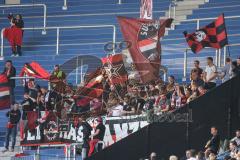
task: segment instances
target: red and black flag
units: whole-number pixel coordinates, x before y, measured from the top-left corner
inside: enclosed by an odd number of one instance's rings
[[[102,58],[102,60],[103,66],[110,80],[111,84],[121,84],[127,81],[128,79],[128,75],[124,65],[122,54],[115,54],[117,55],[113,55],[106,57]]]
[[[84,86],[79,88],[77,92],[77,93],[76,97],[75,95],[77,106],[83,107],[88,106],[90,101],[95,98],[99,98],[102,95],[103,91],[102,79],[103,80],[102,70],[99,68],[94,72],[89,75],[86,82]]]
[[[223,47],[228,44],[228,40],[227,35],[225,24],[224,14],[222,14],[213,22],[202,28],[193,33],[189,34],[185,30],[184,34],[187,42],[189,46],[194,53],[198,53],[200,51],[205,47],[210,47],[214,48],[219,49]]]
[[[2,109],[9,108],[10,106],[10,87],[9,89],[8,79],[6,75],[4,74],[0,74],[0,109]]]
[[[23,76],[26,75],[24,76],[34,77],[36,78],[48,80],[50,76],[50,75],[41,65],[36,62],[32,61],[34,62],[32,62],[29,64],[30,63],[25,63],[25,64],[21,71],[19,76]]]
[[[171,24],[173,19],[159,20],[155,20],[139,19],[122,17],[118,17],[118,21],[120,25],[122,33],[124,37],[125,41],[131,42],[132,43],[129,49],[133,62],[134,65],[137,71],[139,72],[142,83],[144,83],[149,82],[158,78],[159,74],[160,61],[161,59],[160,54],[161,52],[160,39],[163,35],[164,37],[165,29],[166,27],[170,27]]]

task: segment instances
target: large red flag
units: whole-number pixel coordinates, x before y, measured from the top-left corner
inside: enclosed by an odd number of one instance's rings
[[[128,79],[127,71],[125,69],[122,54],[118,54],[114,55],[102,58],[102,60],[103,66],[106,71],[107,74],[109,78],[111,83],[114,84],[120,84],[126,82]]]
[[[160,59],[160,54],[161,50],[160,43],[159,41],[162,36],[164,36],[165,30],[166,27],[170,27],[171,23],[173,19],[159,20],[155,20],[139,19],[122,17],[118,17],[118,21],[120,25],[125,41],[127,41],[131,43],[129,50],[130,53],[137,71],[139,72],[142,83],[144,83],[157,79],[159,75]]]

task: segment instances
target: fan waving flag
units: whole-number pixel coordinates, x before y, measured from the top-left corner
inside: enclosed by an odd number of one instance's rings
[[[204,47],[210,47],[214,48],[219,49],[223,47],[228,44],[228,40],[227,35],[225,24],[224,14],[222,14],[213,22],[202,28],[193,33],[189,34],[185,31],[184,34],[187,42],[189,46],[194,53],[197,53],[201,51]]]
[[[136,69],[139,73],[142,83],[150,82],[151,81],[157,79],[159,75],[160,59],[161,48],[160,43],[159,41],[162,36],[164,36],[165,30],[166,27],[170,27],[171,24],[173,19],[159,20],[155,20],[139,19],[122,17],[118,17],[118,21],[120,25],[122,33],[124,37],[125,41],[131,42],[131,45],[129,49],[133,62],[134,65]]]
[[[109,78],[111,83],[114,84],[120,84],[126,82],[128,79],[127,71],[125,69],[122,54],[118,54],[114,55],[102,58],[102,60],[103,66]]]
[[[41,65],[36,62],[32,62],[29,64],[30,63],[25,63],[24,67],[23,67],[21,72],[19,76],[23,76],[26,75],[31,77],[31,76],[36,78],[48,80],[50,76],[50,75]]]
[[[10,90],[7,77],[5,74],[0,74],[0,110],[2,109],[9,108],[10,106]]]

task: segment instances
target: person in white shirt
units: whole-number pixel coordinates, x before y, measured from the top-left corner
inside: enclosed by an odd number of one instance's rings
[[[207,89],[211,89],[215,87],[216,87],[216,77],[218,76],[217,73],[217,68],[213,63],[213,59],[212,57],[208,57],[207,60],[207,64],[206,69],[205,69],[203,78],[205,83],[205,88]]]
[[[118,98],[114,98],[114,100],[112,100],[113,106],[109,109],[108,114],[108,116],[112,116],[115,117],[119,116],[123,116],[124,112],[123,110],[123,106],[118,103],[120,102]]]
[[[197,160],[195,156],[196,152],[195,154],[195,150],[191,149],[189,150],[187,150],[186,153],[186,160]]]

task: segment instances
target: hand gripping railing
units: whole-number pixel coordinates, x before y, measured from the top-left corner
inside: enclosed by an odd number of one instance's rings
[[[43,23],[43,29],[42,34],[46,34],[46,22],[47,8],[45,4],[21,4],[19,5],[0,5],[0,8],[4,8],[19,7],[37,7],[35,6],[43,7],[43,15],[44,13],[43,18],[44,18]]]
[[[90,28],[112,28],[113,30],[113,35],[112,40],[113,38],[113,44],[115,44],[116,40],[116,29],[115,25],[90,25],[92,26],[88,25],[90,26],[70,26],[54,27],[47,27],[43,28],[45,27],[29,28],[23,28],[23,30],[40,30],[44,29],[48,30],[52,29],[50,30],[54,30],[58,31],[56,33],[56,55],[59,55],[59,43],[60,29],[73,29]],[[1,32],[1,52],[0,57],[4,58],[4,54],[3,50],[4,48],[4,44],[3,41],[4,43],[3,33],[4,29],[2,29]]]

